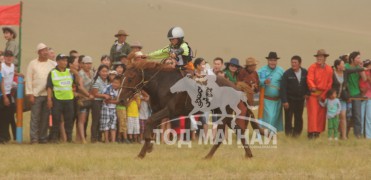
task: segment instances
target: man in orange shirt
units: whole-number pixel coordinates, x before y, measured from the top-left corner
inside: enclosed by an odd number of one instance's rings
[[[325,63],[328,56],[329,56],[324,49],[317,50],[317,54],[313,56],[316,56],[317,62],[311,65],[308,70],[307,81],[308,87],[311,93],[307,101],[308,126],[308,138],[311,139],[318,138],[320,133],[324,131],[326,122],[326,109],[320,106],[318,99],[319,96],[323,101],[325,98],[326,92],[331,89],[332,85],[332,81],[333,71],[331,67]]]

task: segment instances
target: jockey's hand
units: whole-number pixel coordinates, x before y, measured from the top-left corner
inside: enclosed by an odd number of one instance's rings
[[[176,58],[176,54],[175,53],[171,53],[170,56],[170,57],[175,59]]]
[[[92,94],[89,94],[88,98],[89,96],[89,100],[90,98],[91,100],[95,98]]]
[[[30,104],[33,105],[35,103],[35,99],[33,95],[30,95],[28,96]]]
[[[9,106],[10,104],[9,98],[5,95],[3,97],[3,101],[5,106]]]
[[[47,106],[49,110],[52,109],[53,105],[53,103],[51,99],[48,99],[47,104]]]
[[[284,105],[283,106],[286,110],[289,109],[289,103],[287,102],[282,104]]]

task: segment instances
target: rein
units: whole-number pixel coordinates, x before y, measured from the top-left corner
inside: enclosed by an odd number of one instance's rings
[[[136,85],[132,87],[128,86],[124,86],[124,82],[126,78],[125,76],[124,79],[122,81],[120,89],[119,94],[121,94],[122,89],[131,89],[135,92],[128,98],[131,99],[138,93],[143,89],[143,87],[156,77],[156,75],[161,71],[161,67],[157,72],[152,75],[152,77],[147,80],[145,80],[144,71],[145,70],[141,69],[142,75],[142,80]]]

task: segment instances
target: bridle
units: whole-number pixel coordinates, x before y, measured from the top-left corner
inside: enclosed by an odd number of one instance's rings
[[[142,90],[144,86],[148,84],[151,80],[153,80],[156,76],[161,70],[163,68],[159,68],[159,69],[156,73],[152,75],[152,77],[147,80],[145,80],[145,74],[143,69],[140,69],[142,73],[142,79],[137,85],[130,87],[132,86],[124,86],[124,84],[126,77],[124,77],[121,83],[121,88],[120,86],[119,94],[121,94],[121,91],[124,89],[129,89],[133,90],[133,94],[128,98],[131,99],[138,93]]]

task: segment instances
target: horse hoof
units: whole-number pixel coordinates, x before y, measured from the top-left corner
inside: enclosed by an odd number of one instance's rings
[[[209,160],[213,157],[211,156],[206,156],[202,159],[205,160]]]
[[[250,155],[245,155],[245,159],[251,159],[253,157],[251,153]]]
[[[143,159],[145,156],[141,154],[140,154],[135,158],[138,159]]]
[[[147,149],[147,153],[151,153],[153,150],[153,144],[152,143],[148,145]]]

